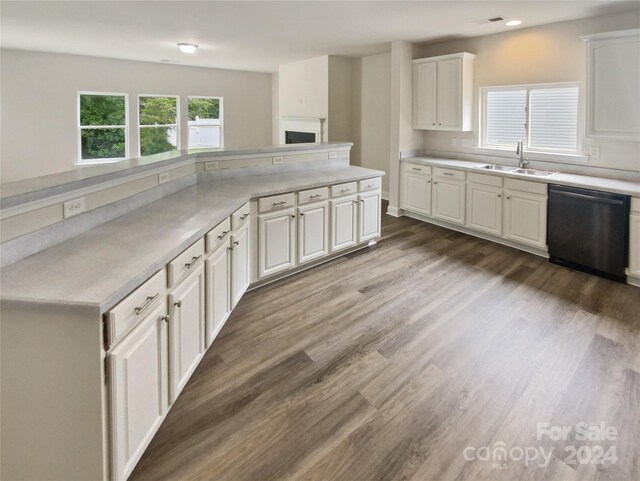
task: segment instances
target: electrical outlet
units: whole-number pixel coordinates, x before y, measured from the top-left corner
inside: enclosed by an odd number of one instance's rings
[[[457,137],[456,139],[455,137],[450,139],[450,146],[457,146]]]
[[[84,212],[85,208],[85,197],[80,198],[65,202],[63,205],[63,218],[66,218],[74,216]]]
[[[593,160],[599,160],[600,156],[600,147],[598,146],[591,146],[590,151],[590,158]]]
[[[284,160],[282,156],[276,156],[278,157],[273,157],[273,165],[278,165],[283,164]]]
[[[219,168],[218,161],[210,161],[204,163],[204,171],[210,171],[215,170]]]
[[[462,145],[465,147],[473,147],[473,139],[471,138],[463,138],[462,141]]]
[[[329,152],[329,159],[337,159],[337,152]]]
[[[168,182],[170,177],[168,170],[167,172],[163,172],[159,174],[158,179],[158,185],[163,184]]]

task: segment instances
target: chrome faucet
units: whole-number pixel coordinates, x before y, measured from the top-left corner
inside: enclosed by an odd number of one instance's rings
[[[524,169],[522,168],[526,168],[529,164],[529,160],[524,159],[524,151],[522,139],[517,142],[516,153],[516,155],[519,155],[519,168]]]

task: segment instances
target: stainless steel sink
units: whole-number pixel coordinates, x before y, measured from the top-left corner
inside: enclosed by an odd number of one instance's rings
[[[498,171],[507,172],[512,172],[517,169],[515,167],[496,165],[484,165],[477,168],[481,169]]]
[[[542,177],[552,176],[555,173],[553,172],[542,170],[530,169],[518,168],[519,169],[512,170],[511,173],[518,174],[533,176]]]

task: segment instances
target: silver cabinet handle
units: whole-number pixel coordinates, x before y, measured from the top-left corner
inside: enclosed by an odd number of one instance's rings
[[[368,185],[364,188],[369,189],[375,187],[374,185],[370,184]]]
[[[412,170],[417,171],[422,171],[422,169],[420,168],[413,167]]]
[[[185,265],[186,269],[190,269],[202,256],[203,255],[197,255],[199,256],[192,257],[192,261],[188,263],[185,263]]]
[[[503,196],[500,194],[498,194],[497,197],[500,198]]]
[[[218,237],[218,239],[222,239],[230,232],[228,229],[227,231],[223,231]]]
[[[359,202],[357,200],[353,200],[353,203],[356,204]]]
[[[233,247],[231,246],[229,247],[228,248],[229,251],[233,251]]]
[[[322,196],[322,194],[317,194],[309,196],[310,199],[317,198],[323,197]]]
[[[235,241],[233,244],[237,246],[238,244],[239,246],[239,241]]]
[[[304,213],[303,213],[298,214],[302,217],[303,215],[304,217]]]
[[[159,292],[152,296],[147,296],[146,301],[141,307],[135,307],[134,311],[136,315],[139,315],[145,310],[159,297],[160,293]]]
[[[290,219],[295,219],[296,216],[293,214],[289,216],[292,218]]]
[[[240,217],[240,220],[244,220],[245,219],[251,214],[248,213],[246,213]]]
[[[182,301],[180,300],[175,302],[174,301],[174,306],[180,308],[182,305]]]
[[[161,320],[167,323],[168,323],[169,319],[169,316],[165,315],[163,316],[161,316],[160,319]]]
[[[343,193],[347,193],[351,191],[351,189],[342,189],[338,192]]]
[[[428,184],[431,183],[431,180],[428,180],[427,182]]]
[[[436,124],[434,121],[432,125],[435,126]]]
[[[453,173],[445,172],[442,174],[449,176],[454,176],[454,175]]]
[[[286,201],[282,201],[280,202],[275,202],[271,205],[274,207],[286,205],[287,203]]]

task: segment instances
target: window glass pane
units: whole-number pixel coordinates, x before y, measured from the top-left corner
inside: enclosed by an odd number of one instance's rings
[[[188,99],[188,112],[189,120],[193,122],[196,118],[205,119],[219,119],[219,99],[203,98],[192,97]]]
[[[139,119],[140,125],[156,125],[177,124],[177,98],[173,97],[139,97]]]
[[[81,126],[96,126],[119,125],[125,125],[126,121],[125,104],[125,96],[103,95],[96,95],[80,94],[80,122]]]
[[[142,127],[140,130],[140,152],[142,156],[175,150],[177,145],[177,133],[175,127]]]
[[[560,87],[558,88],[532,89],[530,93],[530,106],[531,110],[530,123],[530,144],[531,148],[549,149],[557,151],[577,151],[578,96],[578,87]]]
[[[526,141],[526,90],[506,89],[508,90],[491,90],[486,93],[486,145],[515,146],[518,140]]]
[[[221,146],[221,126],[222,120],[220,117],[220,99],[190,97],[188,101],[189,148],[217,148]]]
[[[98,159],[121,158],[125,157],[125,128],[99,129],[89,129],[81,129],[81,159]]]

